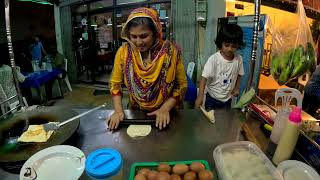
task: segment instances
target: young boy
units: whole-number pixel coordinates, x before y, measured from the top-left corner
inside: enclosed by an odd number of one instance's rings
[[[239,96],[240,85],[240,81],[241,77],[244,73],[242,58],[239,54],[236,53],[238,49],[240,49],[244,46],[243,37],[243,32],[240,26],[233,24],[226,24],[221,27],[215,42],[216,45],[220,50],[211,56],[210,56],[203,69],[202,76],[200,83],[199,91],[197,99],[195,103],[195,107],[198,108],[202,105],[203,102],[205,86],[207,86],[207,91],[205,105],[205,109],[208,111],[217,108],[221,108],[226,107],[231,105],[231,96]]]

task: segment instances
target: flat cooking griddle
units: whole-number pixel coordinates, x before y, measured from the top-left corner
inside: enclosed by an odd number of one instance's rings
[[[62,144],[70,138],[76,131],[80,121],[79,119],[72,122],[62,127],[58,130],[54,132],[48,141],[43,143],[27,143],[15,142],[14,140],[21,135],[23,131],[27,129],[28,125],[37,124],[43,124],[49,122],[61,122],[66,120],[77,115],[78,114],[67,107],[53,106],[51,107],[40,108],[34,110],[21,113],[0,122],[0,164],[7,163],[20,162],[26,160],[39,151],[48,147]]]

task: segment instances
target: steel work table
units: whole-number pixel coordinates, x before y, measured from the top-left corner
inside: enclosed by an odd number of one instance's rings
[[[87,155],[91,152],[99,148],[115,148],[122,154],[123,160],[123,171],[125,180],[129,177],[130,167],[135,162],[167,161],[190,160],[198,160],[202,159],[208,161],[212,170],[214,171],[214,162],[212,152],[217,145],[229,142],[238,141],[240,136],[241,126],[245,119],[245,115],[239,111],[235,110],[215,110],[215,116],[216,120],[215,124],[211,124],[201,112],[200,110],[192,109],[174,111],[171,115],[171,121],[168,128],[164,130],[160,130],[153,128],[150,134],[145,137],[134,139],[129,137],[126,132],[126,126],[122,126],[119,130],[112,132],[106,129],[105,118],[113,112],[112,110],[100,110],[81,118],[77,136],[73,143]],[[17,178],[19,176],[0,171],[0,174],[4,174],[5,179]],[[126,110],[126,114],[133,116],[140,113],[134,111]],[[88,179],[87,175],[84,173],[80,179]]]

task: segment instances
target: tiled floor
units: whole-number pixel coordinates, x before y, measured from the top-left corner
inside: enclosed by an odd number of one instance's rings
[[[96,106],[100,105],[104,103],[107,103],[107,109],[111,109],[113,108],[112,104],[112,100],[111,96],[108,92],[107,88],[103,86],[95,85],[91,85],[77,84],[72,86],[73,90],[72,92],[71,92],[64,90],[64,97],[65,98],[56,100],[54,106],[61,105],[68,106],[71,108],[92,108]],[[128,99],[126,94],[124,92],[123,103],[124,107],[127,105]],[[106,94],[94,95],[95,90],[101,90],[106,92]]]
[[[53,105],[62,105],[67,106],[71,108],[84,108],[86,109],[95,107],[102,104],[106,102],[107,104],[107,109],[113,109],[112,100],[112,98],[110,94],[94,95],[95,90],[104,90],[105,92],[109,92],[106,86],[102,85],[95,85],[75,84],[77,85],[72,85],[73,91],[71,92],[67,91],[67,89],[63,88],[64,93],[64,97],[65,98],[56,100],[55,104]],[[124,109],[126,109],[128,102],[128,95],[126,90],[122,93],[124,94],[122,102]],[[184,104],[184,108],[192,108],[191,104],[185,103]]]

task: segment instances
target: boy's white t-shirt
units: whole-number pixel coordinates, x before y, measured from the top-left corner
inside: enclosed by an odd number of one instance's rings
[[[202,76],[207,79],[207,91],[211,97],[223,102],[228,101],[231,97],[231,92],[234,88],[238,75],[244,75],[243,63],[241,55],[236,54],[233,60],[229,61],[224,58],[219,51],[214,54],[210,56],[203,69]]]

